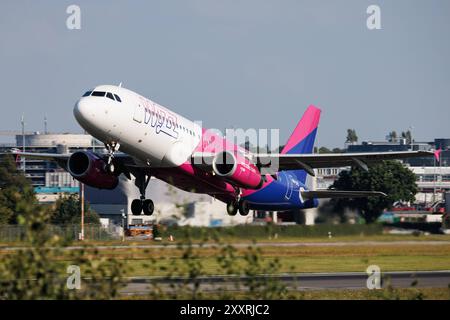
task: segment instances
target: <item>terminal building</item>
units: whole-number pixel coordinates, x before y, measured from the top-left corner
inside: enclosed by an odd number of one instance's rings
[[[412,172],[416,174],[419,192],[416,196],[416,201],[424,205],[431,205],[436,202],[444,200],[444,194],[450,191],[450,139],[438,138],[430,142],[417,142],[407,143],[407,139],[401,139],[389,140],[378,142],[368,141],[364,141],[360,144],[348,145],[347,152],[379,152],[421,150],[422,151],[430,151],[441,150],[439,162],[435,157],[417,158],[406,159],[404,162]]]

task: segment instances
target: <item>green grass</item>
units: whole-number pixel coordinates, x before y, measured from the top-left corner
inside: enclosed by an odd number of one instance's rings
[[[301,258],[297,257],[291,258],[279,258],[281,265],[279,272],[283,273],[292,272],[365,272],[368,266],[374,264],[379,266],[383,272],[392,271],[408,271],[431,270],[450,270],[450,256],[437,255],[429,257],[413,256],[401,257],[403,256],[385,257],[379,257],[367,260],[363,258],[355,257],[327,257]],[[126,260],[126,267],[129,271],[128,276],[149,276],[164,275],[164,272],[159,270],[162,267],[169,267],[177,263],[176,259],[170,259],[166,260],[161,260],[153,263],[149,260]],[[202,261],[203,270],[202,274],[219,274],[221,270],[217,262],[214,258],[203,258]],[[188,270],[180,263],[180,270],[182,274]],[[266,264],[271,258],[267,258],[263,260]],[[243,262],[237,262],[239,266],[244,266]]]
[[[368,246],[361,245],[332,247],[328,246],[300,247],[284,247],[266,246],[261,248],[261,257],[264,264],[277,259],[281,262],[278,272],[364,272],[369,265],[374,264],[378,265],[383,272],[390,271],[448,270],[450,269],[450,244],[430,245],[425,242],[415,245],[408,244],[390,245],[379,244]],[[165,274],[164,268],[178,266],[178,271],[183,274],[187,269],[179,249],[141,249],[133,248],[132,250],[124,249],[101,251],[101,255],[113,256],[124,261],[129,276],[152,276]],[[217,274],[221,272],[217,259],[219,253],[217,249],[210,248],[194,249],[195,254],[202,268],[202,274]],[[235,263],[239,268],[245,265],[243,255],[248,251],[244,248],[235,249],[236,259]]]
[[[306,242],[317,242],[316,246],[305,246],[279,247],[268,244],[260,248],[262,261],[266,263],[278,259],[281,267],[276,272],[364,272],[369,265],[375,264],[385,271],[450,270],[450,243],[443,242],[438,245],[429,244],[426,240],[441,241],[450,241],[449,235],[421,236],[375,235],[362,237],[356,236],[346,236],[329,239],[305,239]],[[182,250],[175,248],[140,248],[132,247],[133,244],[155,244],[151,241],[143,241],[139,242],[125,242],[126,247],[122,248],[100,250],[97,257],[113,257],[124,262],[127,276],[149,276],[164,275],[166,271],[161,269],[178,266],[178,272],[183,273],[187,270],[185,261],[182,257]],[[222,272],[217,260],[219,253],[218,248],[194,248],[194,252],[201,267],[201,274],[218,274]],[[357,241],[374,241],[378,243],[368,245],[353,243],[351,245],[335,246],[320,245],[336,241],[348,242]],[[237,257],[235,263],[241,268],[244,264],[243,255],[247,252],[247,248],[236,248],[235,252]],[[88,245],[109,245],[109,242],[87,242]],[[419,240],[415,245],[402,242],[402,240]],[[396,244],[386,244],[385,241],[401,241]],[[281,239],[272,240],[263,242],[281,242]],[[230,243],[243,242],[235,238]],[[0,256],[9,252],[0,250]],[[60,260],[66,260],[62,256]],[[122,245],[121,241],[116,243]]]
[[[363,245],[339,246],[320,246],[280,247],[267,245],[260,248],[262,261],[266,263],[278,259],[280,263],[279,272],[364,272],[369,265],[376,264],[384,271],[450,270],[450,244],[431,245],[426,242],[415,244],[406,244],[400,243],[396,245],[386,244],[380,242],[369,246]],[[178,266],[178,272],[183,273],[187,271],[185,261],[182,256],[183,251],[179,249],[155,248],[126,248],[100,250],[98,257],[113,257],[124,262],[127,276],[149,276],[164,275],[166,271],[162,269]],[[218,248],[194,248],[194,252],[202,268],[202,274],[217,274],[221,272],[217,259],[219,252]],[[246,248],[236,248],[235,253],[237,257],[235,262],[240,268],[245,265],[243,257],[247,250]]]

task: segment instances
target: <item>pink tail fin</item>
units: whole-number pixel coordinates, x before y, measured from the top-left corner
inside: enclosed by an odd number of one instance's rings
[[[310,105],[305,112],[288,140],[281,153],[284,154],[293,154],[312,153],[313,148],[317,130],[320,118],[321,110],[313,105]]]

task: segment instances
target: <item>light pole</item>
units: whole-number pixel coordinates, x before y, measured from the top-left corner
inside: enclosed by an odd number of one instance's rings
[[[125,222],[126,216],[124,210],[125,209],[121,209],[122,217],[122,231],[123,229],[122,236],[122,242],[126,241],[125,240]]]
[[[81,211],[81,225],[80,240],[84,240],[84,184],[80,182],[80,193]]]
[[[21,118],[22,134],[22,150],[24,154],[25,152],[25,126],[24,115],[23,113]],[[26,162],[25,157],[22,157],[22,162],[23,168],[22,168],[25,175],[26,169]]]
[[[413,132],[414,126],[410,125],[412,126],[408,126],[410,127],[408,128],[410,132],[411,141],[410,142],[411,147],[411,151],[414,151],[413,143],[414,145]]]

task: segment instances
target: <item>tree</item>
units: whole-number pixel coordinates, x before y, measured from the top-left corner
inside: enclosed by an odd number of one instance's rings
[[[332,200],[336,210],[342,210],[342,208],[356,209],[368,224],[375,222],[382,213],[384,209],[391,208],[394,202],[399,201],[409,202],[415,200],[415,195],[418,191],[416,180],[414,173],[397,161],[386,161],[371,166],[368,171],[363,170],[358,167],[353,168],[349,171],[343,171],[339,174],[339,178],[333,184],[330,188],[340,190],[366,190],[381,191],[387,194],[387,197],[375,197],[348,199],[334,199]]]
[[[341,149],[336,147],[337,148],[333,148],[332,150],[326,147],[319,147],[321,148],[315,147],[314,150],[315,153],[325,154],[328,153],[342,153],[345,151]]]
[[[407,133],[406,134],[407,144],[411,144],[413,142],[412,138],[412,134],[410,130],[409,130],[405,132]]]
[[[23,172],[18,170],[14,158],[10,155],[5,155],[0,158],[0,224],[16,224],[18,216],[22,214],[26,214],[32,212],[37,208],[37,199],[36,199],[33,187],[28,179],[24,176]]]
[[[344,153],[344,150],[339,148],[333,148],[332,151],[332,153]]]
[[[388,138],[389,136],[389,141],[392,142],[397,142],[397,140],[398,136],[396,131],[395,130],[390,132],[389,131]]]
[[[402,132],[401,135],[402,138],[406,139],[406,143],[409,144],[411,144],[413,142],[412,139],[412,134],[410,130],[405,131],[407,132]]]
[[[317,153],[331,153],[331,150],[326,147],[320,147],[318,151],[320,151]]]
[[[81,204],[77,196],[73,194],[62,197],[56,201],[55,208],[51,217],[51,222],[55,224],[76,224],[80,222]],[[84,214],[84,222],[87,224],[100,224],[100,219],[97,213],[91,209],[90,210],[89,204],[85,202]]]
[[[347,129],[347,134],[346,143],[348,143],[352,144],[357,142],[358,141],[358,137],[356,133],[355,129]]]

